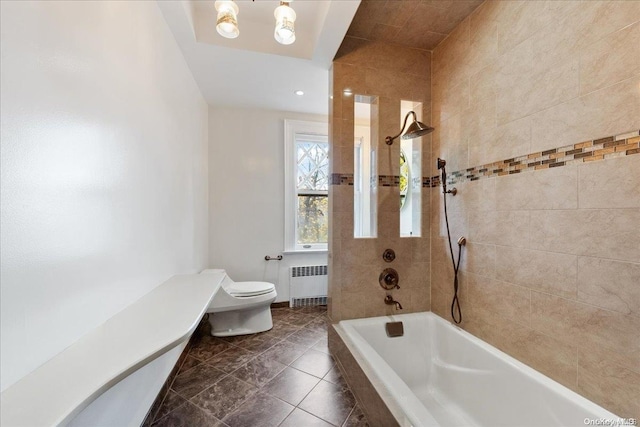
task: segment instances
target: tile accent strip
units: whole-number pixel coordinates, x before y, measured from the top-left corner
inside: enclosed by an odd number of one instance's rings
[[[494,162],[448,173],[447,185],[467,181],[474,181],[491,177],[508,175],[587,162],[602,160],[640,153],[640,129],[622,134],[583,142]],[[331,174],[331,185],[353,185],[353,174]],[[377,182],[381,186],[399,187],[399,177],[394,175],[380,175]],[[422,187],[440,187],[440,175],[431,177],[422,177]]]

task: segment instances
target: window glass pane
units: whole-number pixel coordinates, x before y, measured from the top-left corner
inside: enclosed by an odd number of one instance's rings
[[[328,186],[329,182],[328,175],[328,142],[318,142],[308,141],[302,137],[296,140],[297,178],[297,190],[328,191]]]
[[[422,182],[421,178],[422,174],[421,167],[422,151],[422,138],[405,140],[398,138],[401,145],[400,168],[400,233],[401,237],[419,237],[421,234],[421,212],[422,204],[421,197]],[[417,116],[417,120],[422,121],[422,104],[418,102],[401,100],[400,127],[409,111],[414,111]]]
[[[301,244],[328,243],[328,195],[298,195],[297,218],[297,244]]]
[[[356,95],[354,101],[354,223],[354,237],[360,238],[377,237],[377,167],[376,148],[378,137],[378,97],[360,95]]]

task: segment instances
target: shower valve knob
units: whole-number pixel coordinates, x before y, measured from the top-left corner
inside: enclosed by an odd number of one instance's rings
[[[395,253],[393,249],[386,249],[383,254],[383,260],[386,262],[392,262],[396,257]]]
[[[399,276],[396,270],[391,268],[387,268],[380,274],[379,279],[380,284],[385,290],[398,289],[400,288],[398,284],[399,280]]]

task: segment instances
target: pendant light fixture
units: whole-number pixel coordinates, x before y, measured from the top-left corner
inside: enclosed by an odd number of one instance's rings
[[[216,31],[222,36],[230,39],[237,38],[239,34],[237,15],[240,11],[234,1],[228,0],[219,0],[215,2],[215,7],[217,12],[217,18]]]
[[[274,33],[274,37],[278,43],[285,45],[289,45],[295,42],[296,39],[294,26],[296,18],[296,12],[289,6],[289,2],[281,1],[279,6],[275,9],[274,14],[276,20],[276,24]]]

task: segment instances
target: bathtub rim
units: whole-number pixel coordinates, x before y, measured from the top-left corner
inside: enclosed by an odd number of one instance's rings
[[[424,419],[436,426],[441,426],[432,416],[406,384],[377,352],[358,332],[354,327],[361,325],[383,324],[389,321],[393,322],[416,318],[424,318],[428,321],[432,320],[448,330],[459,334],[464,338],[502,360],[533,380],[557,392],[569,400],[596,414],[598,418],[611,419],[621,418],[601,406],[495,347],[447,320],[432,312],[423,312],[343,320],[334,326],[347,347],[361,367],[365,374],[398,422],[402,425],[403,418],[415,426],[425,425],[420,417],[427,415]],[[399,389],[404,393],[410,392],[413,399],[402,397],[397,399],[392,392]],[[391,374],[387,376],[379,374],[380,369],[387,369]],[[419,405],[417,409],[411,408],[408,403],[416,404],[416,400]],[[373,360],[368,360],[364,354],[368,352]]]

